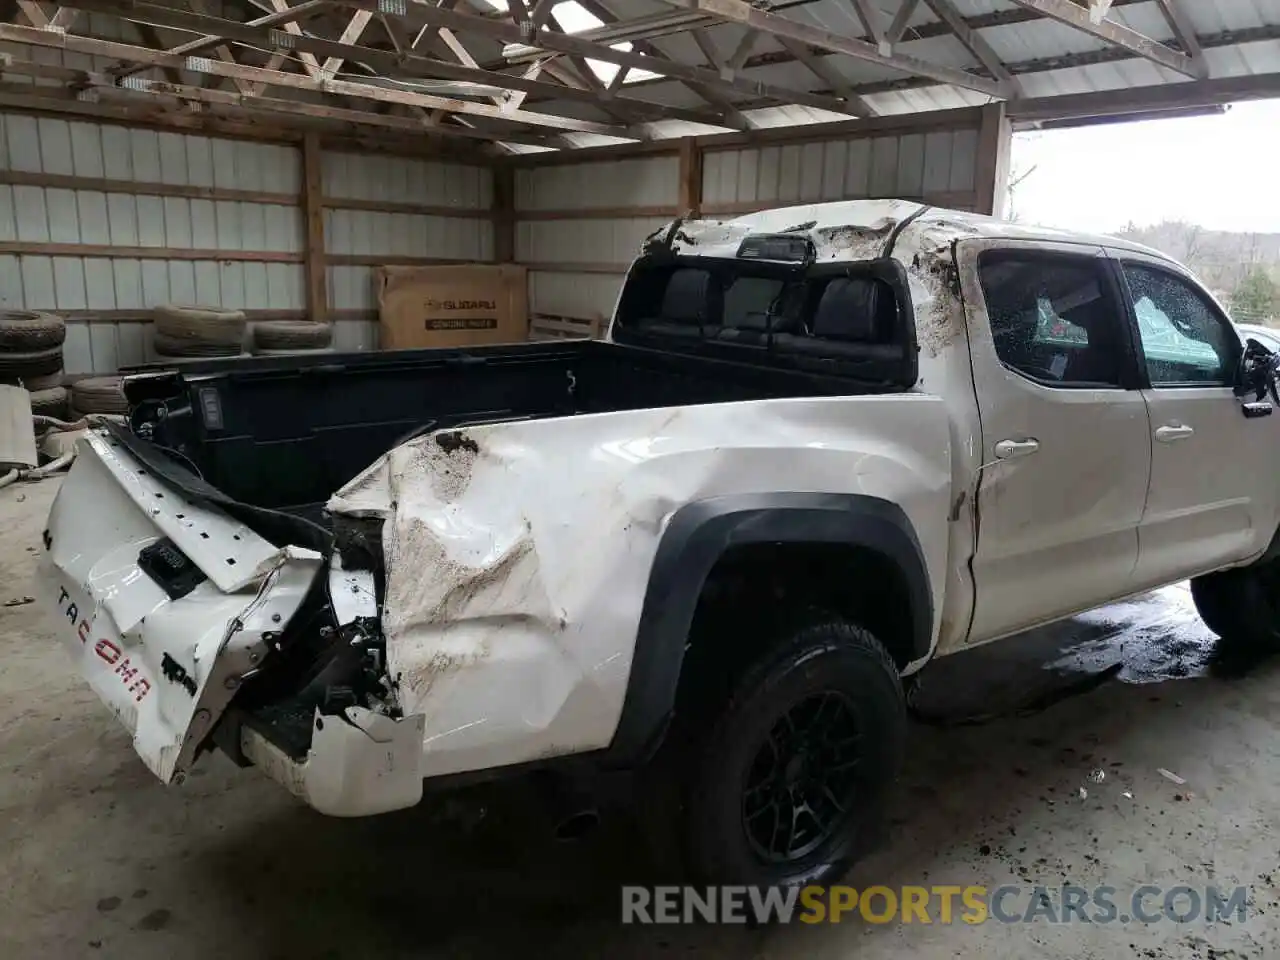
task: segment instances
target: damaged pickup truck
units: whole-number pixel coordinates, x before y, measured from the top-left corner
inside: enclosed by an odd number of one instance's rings
[[[258,769],[322,813],[356,817],[416,805],[427,780],[534,769],[675,770],[682,786],[679,823],[695,873],[719,881],[785,885],[831,878],[849,862],[896,772],[906,744],[905,684],[933,659],[1189,576],[1204,620],[1230,645],[1276,647],[1280,628],[1280,460],[1271,353],[1240,341],[1223,310],[1180,265],[1135,244],[1024,227],[907,202],[862,200],[767,211],[728,222],[678,221],[649,239],[623,284],[607,340],[201,363],[129,377],[129,422],[94,428],[57,497],[46,531],[45,592],[66,648],[159,780],[175,784],[211,748]]]

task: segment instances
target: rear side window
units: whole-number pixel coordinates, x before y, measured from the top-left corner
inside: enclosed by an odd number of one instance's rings
[[[1048,386],[1121,386],[1126,354],[1123,338],[1123,318],[1108,288],[1102,266],[1095,258],[1039,251],[988,251],[979,257],[978,271],[997,356],[1006,367]]]

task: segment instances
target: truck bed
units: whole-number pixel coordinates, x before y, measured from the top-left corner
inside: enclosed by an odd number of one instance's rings
[[[847,395],[897,389],[824,374],[598,341],[568,341],[459,349],[380,352],[207,361],[185,364],[179,374],[168,368],[142,367],[131,371],[157,374],[128,382],[134,430],[190,466],[226,496],[253,506],[311,513],[334,492],[389,449],[419,433],[498,420],[531,419],[626,410],[800,396]]]

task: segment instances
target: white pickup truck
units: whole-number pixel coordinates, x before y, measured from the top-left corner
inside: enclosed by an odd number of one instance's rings
[[[1149,249],[895,201],[862,201],[775,209],[728,222],[678,221],[648,239],[623,285],[607,341],[203,363],[129,379],[130,422],[95,428],[60,491],[45,532],[47,601],[66,647],[158,779],[177,784],[202,752],[217,747],[331,816],[369,815],[419,803],[425,783],[477,772],[655,769],[682,770],[681,826],[695,873],[728,883],[791,884],[829,879],[851,859],[905,751],[904,682],[934,659],[1189,576],[1204,620],[1230,645],[1277,645],[1280,502],[1280,417],[1272,416],[1273,355],[1241,342],[1225,313],[1185,269]]]

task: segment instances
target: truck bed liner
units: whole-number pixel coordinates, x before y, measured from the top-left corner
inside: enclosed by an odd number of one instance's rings
[[[136,428],[193,465],[206,482],[237,502],[309,515],[335,491],[390,448],[418,433],[497,420],[531,419],[613,411],[785,397],[856,394],[885,389],[839,377],[666,352],[600,341],[559,343],[205,362],[128,383]]]

